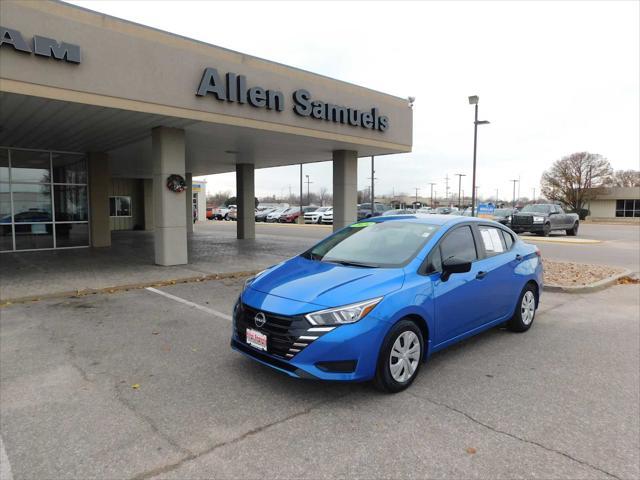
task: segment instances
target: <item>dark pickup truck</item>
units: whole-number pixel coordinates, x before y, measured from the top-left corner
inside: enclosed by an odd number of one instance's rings
[[[511,228],[515,233],[530,232],[547,237],[553,231],[564,230],[568,236],[577,236],[579,225],[579,218],[578,214],[572,213],[565,213],[562,208],[554,204],[533,204],[526,206],[518,212],[513,214],[511,220]]]

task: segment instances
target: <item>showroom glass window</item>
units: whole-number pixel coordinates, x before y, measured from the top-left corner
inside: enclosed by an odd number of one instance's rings
[[[85,155],[79,154],[32,150],[0,148],[0,251],[17,251],[43,249],[78,247],[85,247],[89,245],[89,224],[87,178],[87,164]]]
[[[632,199],[628,200],[616,200],[616,208],[615,217],[640,217],[640,200],[635,200]]]

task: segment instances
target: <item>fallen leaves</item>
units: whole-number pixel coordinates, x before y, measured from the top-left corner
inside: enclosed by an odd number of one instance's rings
[[[140,388],[140,384],[136,384],[138,383],[131,385],[131,388],[135,390],[138,390]]]
[[[477,453],[477,449],[473,447],[469,447],[466,449],[466,453],[472,455]]]

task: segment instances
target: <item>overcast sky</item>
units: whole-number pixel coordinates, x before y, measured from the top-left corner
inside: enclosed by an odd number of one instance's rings
[[[445,192],[445,175],[451,177],[450,185],[457,195],[456,173],[465,173],[463,189],[470,194],[473,139],[473,111],[466,96],[480,95],[480,118],[489,120],[492,124],[480,127],[478,149],[478,183],[481,196],[493,196],[498,188],[501,198],[511,199],[512,179],[521,177],[521,196],[531,196],[534,186],[538,191],[541,172],[564,155],[584,150],[605,155],[615,169],[640,169],[640,116],[640,2],[587,1],[553,2],[288,2],[131,2],[77,1],[81,6],[175,33],[403,97],[415,96],[413,153],[376,158],[377,193],[403,192],[413,194],[418,186],[428,196],[429,182],[436,182],[438,194]],[[299,170],[294,166],[256,171],[256,195],[288,193],[290,183],[296,192]],[[331,189],[331,163],[305,165],[305,173],[311,176],[313,191],[325,186]],[[208,176],[209,193],[235,189],[234,174]],[[359,159],[359,189],[368,185],[369,159]]]

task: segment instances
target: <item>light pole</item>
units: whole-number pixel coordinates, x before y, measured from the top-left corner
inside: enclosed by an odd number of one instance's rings
[[[461,208],[462,205],[461,200],[461,178],[464,176],[466,176],[466,174],[454,174],[459,177],[459,181],[458,198],[458,208]]]
[[[302,223],[304,218],[303,211],[303,165],[301,162],[300,167],[300,194],[299,203],[300,211],[299,222],[297,223]]]
[[[417,186],[415,189],[415,205],[417,205],[418,201],[418,191],[420,190]]]
[[[370,189],[371,193],[371,208],[372,216],[375,211],[375,195],[374,191],[375,175],[374,156],[371,156],[371,185]]]
[[[476,167],[477,145],[477,129],[478,125],[489,124],[490,122],[485,120],[479,121],[478,118],[478,105],[479,97],[476,95],[468,97],[469,103],[470,104],[475,106],[474,133],[473,165],[472,184],[472,207],[471,216],[475,216],[475,209],[476,193]]]
[[[433,208],[434,199],[433,192],[433,188],[436,183],[429,183],[430,187],[430,207]]]
[[[306,181],[308,194],[307,197],[307,202],[309,206],[311,204],[310,199],[310,183],[314,183],[309,180],[310,175],[305,175],[307,180]]]
[[[512,205],[515,209],[516,201],[516,184],[518,181],[518,179],[512,179],[511,182],[513,182],[513,203]]]

